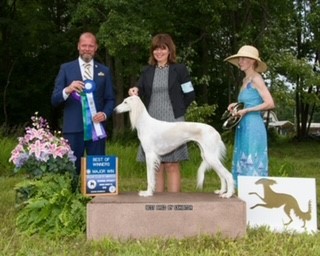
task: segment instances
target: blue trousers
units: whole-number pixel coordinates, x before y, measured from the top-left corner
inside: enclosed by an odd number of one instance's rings
[[[83,132],[79,132],[81,133],[64,133],[64,138],[68,140],[68,142],[76,157],[76,163],[75,161],[76,171],[78,175],[80,175],[81,167],[81,157],[85,157],[84,156],[86,152],[86,155],[105,155],[106,151],[106,138],[100,139],[96,141],[88,140],[90,141],[84,141],[84,136]]]

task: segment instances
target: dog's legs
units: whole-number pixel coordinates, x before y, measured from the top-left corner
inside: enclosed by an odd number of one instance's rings
[[[221,197],[228,198],[232,196],[234,192],[233,186],[234,186],[232,177],[230,173],[226,170],[222,164],[223,163],[217,163],[217,161],[220,162],[220,160],[216,160],[214,165],[212,162],[212,166],[216,171],[217,175],[218,175],[220,180],[221,186],[220,190],[216,190],[215,193],[220,195]],[[210,167],[209,163],[205,160],[204,159],[198,169],[197,182],[197,187],[198,189],[202,189],[205,176],[205,173]]]
[[[212,150],[212,145],[208,145],[205,141],[201,144],[199,144],[201,151],[201,155],[205,164],[201,164],[198,171],[198,186],[200,181],[199,179],[204,178],[204,173],[206,169],[214,169],[219,177],[221,186],[220,190],[216,190],[215,193],[220,195],[220,197],[226,198],[230,198],[234,193],[234,183],[233,178],[230,172],[225,168],[220,159],[224,154],[224,144],[220,144],[220,146],[214,149],[215,151]]]
[[[147,177],[147,190],[143,191],[140,191],[139,194],[141,196],[147,197],[148,196],[152,196],[155,189],[156,180],[155,175],[156,169],[159,168],[160,160],[159,162],[159,157],[154,153],[146,153],[145,157],[146,157]]]
[[[221,185],[221,189],[217,191],[214,192],[218,194],[222,197],[225,198],[230,198],[234,193],[234,183],[233,178],[231,174],[223,165],[220,161],[220,160],[217,159],[212,165],[213,167],[216,171],[220,179]]]
[[[271,208],[267,205],[269,204],[256,204],[252,206],[251,205],[250,209],[253,209],[257,207],[260,207]]]
[[[227,188],[228,186],[226,182],[226,179],[225,178],[217,168],[214,169],[218,170],[216,172],[219,177],[220,181],[220,189],[215,190],[214,193],[220,195],[222,195],[227,192]]]
[[[263,201],[264,201],[266,200],[257,193],[255,192],[251,192],[247,194],[252,195],[256,195]]]
[[[212,162],[211,161],[211,166],[216,172],[220,180],[220,188],[219,190],[215,190],[214,193],[217,194],[221,195],[227,192],[227,186],[228,188],[225,177],[224,176],[222,171],[221,173],[221,167],[218,166],[220,165],[215,163],[218,161],[220,161],[221,160],[216,160]]]

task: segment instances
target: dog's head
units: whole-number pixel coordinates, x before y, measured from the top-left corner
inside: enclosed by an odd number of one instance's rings
[[[140,100],[139,96],[130,96],[126,98],[125,98],[122,103],[117,106],[116,107],[114,110],[116,113],[120,113],[129,112],[133,109],[132,108],[135,104],[135,102],[140,101]]]
[[[130,96],[126,98],[125,98],[122,103],[117,106],[114,110],[116,113],[120,113],[129,112],[130,122],[131,120],[131,125],[132,129],[135,129],[136,127],[137,122],[141,115],[146,115],[147,113],[146,109],[144,105],[139,96]]]
[[[117,113],[131,112],[132,109],[134,109],[138,111],[141,111],[141,108],[145,106],[144,105],[141,100],[139,96],[133,95],[134,96],[130,96],[124,99],[121,104],[120,104],[113,110]]]
[[[262,178],[258,180],[254,183],[256,184],[260,184],[270,186],[278,183],[274,180],[266,178]]]

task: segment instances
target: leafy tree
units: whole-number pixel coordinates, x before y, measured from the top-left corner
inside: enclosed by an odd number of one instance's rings
[[[3,57],[0,61],[0,99],[3,115],[0,115],[0,122],[10,125],[23,124],[31,114],[40,109],[44,116],[49,115],[54,128],[59,128],[60,111],[53,110],[49,102],[54,80],[61,63],[74,59],[77,55],[76,45],[79,36],[84,30],[96,33],[100,43],[97,59],[112,68],[118,103],[126,96],[128,88],[136,83],[143,66],[147,64],[150,40],[156,33],[164,32],[172,35],[176,44],[179,61],[187,64],[195,87],[198,105],[217,105],[213,119],[214,126],[219,129],[221,122],[220,117],[230,101],[236,100],[243,74],[236,68],[224,62],[224,58],[236,52],[243,44],[252,44],[258,48],[263,59],[269,65],[269,70],[264,76],[278,107],[274,110],[281,115],[287,114],[287,119],[296,121],[298,138],[304,138],[308,132],[308,126],[314,115],[318,115],[318,84],[317,76],[319,69],[319,2],[314,0],[268,0],[264,1],[250,0],[213,1],[207,0],[200,1],[170,0],[157,1],[127,0],[85,0],[75,1],[57,0],[53,1],[37,0],[28,1],[14,0],[1,1],[0,36],[0,51]],[[108,128],[120,133],[129,125],[125,115],[114,115],[113,126]],[[296,106],[295,117],[291,116],[290,106]],[[292,93],[296,104],[292,105]],[[282,106],[286,102],[291,103],[285,105],[287,112]],[[292,87],[287,88],[288,81]],[[299,65],[304,66],[300,71]]]
[[[286,35],[293,39],[288,46],[274,53],[273,56],[274,71],[278,74],[285,76],[291,87],[294,91],[295,97],[295,119],[297,135],[298,140],[308,137],[308,132],[316,109],[319,105],[319,75],[315,73],[316,67],[314,67],[316,53],[318,48],[315,39],[318,32],[317,31],[313,32],[315,24],[313,22],[318,14],[315,13],[314,4],[310,6],[310,1],[295,1],[294,3],[292,15],[292,25],[290,26]]]
[[[66,1],[55,1],[51,2],[41,0],[35,1],[17,1],[4,1],[3,5],[4,15],[0,24],[0,50],[3,57],[0,62],[1,70],[0,74],[1,102],[2,108],[4,115],[1,115],[0,120],[8,125],[21,124],[25,123],[30,115],[36,111],[41,109],[42,114],[46,116],[50,115],[51,107],[49,102],[55,76],[58,71],[60,63],[69,58],[76,48],[76,44],[69,39],[74,34],[66,35],[61,31],[66,28],[68,24],[69,10],[66,9],[67,6]]]

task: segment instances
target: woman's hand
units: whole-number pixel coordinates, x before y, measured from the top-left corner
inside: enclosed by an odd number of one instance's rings
[[[235,115],[239,115],[238,116],[242,117],[248,113],[249,112],[248,109],[242,109],[237,111],[233,114]]]
[[[232,115],[233,116],[239,115],[238,116],[242,117],[249,112],[249,109],[239,109],[236,107],[239,103],[236,102],[234,103],[229,104],[228,109],[228,110]]]
[[[234,108],[238,103],[237,102],[229,104],[228,108],[227,108],[229,112],[232,112]]]
[[[129,96],[133,96],[134,95],[138,96],[139,89],[137,87],[133,87],[129,89],[128,92]]]

